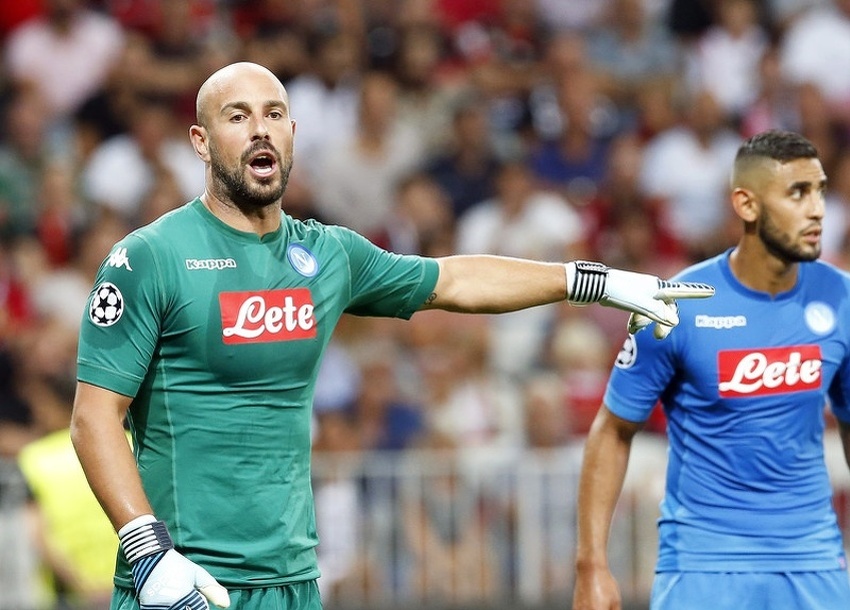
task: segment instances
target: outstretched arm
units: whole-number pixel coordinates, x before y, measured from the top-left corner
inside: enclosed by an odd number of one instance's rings
[[[431,297],[422,307],[426,309],[440,309],[468,313],[503,313],[564,300],[567,296],[566,275],[563,264],[489,255],[458,255],[438,259],[440,266],[439,279]]]
[[[621,493],[629,458],[632,439],[643,425],[624,420],[612,414],[604,404],[595,418],[585,445],[578,494],[576,569],[573,610],[619,610],[621,606],[620,592],[609,567],[607,552],[610,529],[615,508]]]
[[[596,303],[629,311],[632,315],[629,320],[629,332],[635,332],[656,321],[656,338],[663,338],[678,322],[677,299],[710,297],[715,293],[713,287],[703,284],[665,281],[651,275],[609,268],[601,263],[576,261],[563,264],[487,255],[457,255],[439,259],[440,273],[434,292],[422,307],[470,313],[503,313],[564,300],[576,305]]]

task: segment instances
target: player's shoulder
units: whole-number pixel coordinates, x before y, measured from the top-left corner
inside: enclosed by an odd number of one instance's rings
[[[804,274],[802,279],[810,289],[821,291],[825,290],[835,293],[840,292],[850,298],[850,273],[830,262],[823,260],[810,261],[812,262],[801,263],[801,269]],[[843,287],[844,291],[839,291],[837,287]]]
[[[727,263],[729,251],[726,251],[710,258],[695,263],[683,269],[671,279],[678,281],[700,282],[714,284],[723,276],[723,268]]]
[[[282,212],[281,217],[281,222],[290,236],[302,239],[307,238],[316,238],[320,236],[325,235],[339,227],[324,223],[316,219],[312,218],[299,219]]]
[[[153,245],[161,245],[185,242],[189,235],[191,228],[197,226],[198,222],[194,208],[195,200],[165,213],[153,221],[134,230],[128,234],[125,240],[146,242]]]
[[[800,264],[810,273],[815,274],[821,277],[830,277],[840,281],[846,281],[850,280],[850,273],[831,262],[823,259]]]
[[[330,249],[338,248],[345,251],[369,243],[368,239],[348,227],[340,225],[325,223],[316,219],[295,219],[283,213],[282,219],[290,240],[299,242],[306,246],[312,246],[317,248]]]
[[[194,233],[199,222],[194,218],[190,202],[166,213],[150,223],[132,230],[113,245],[105,261],[106,267],[122,267],[139,273],[144,269],[157,269],[162,266],[162,261],[174,256],[180,248],[196,242]]]

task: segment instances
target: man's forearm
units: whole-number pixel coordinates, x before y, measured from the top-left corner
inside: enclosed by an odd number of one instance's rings
[[[440,277],[432,299],[422,308],[437,308],[466,313],[503,313],[564,300],[567,295],[565,270],[563,264],[488,255],[460,255],[440,258]]]
[[[71,423],[71,439],[90,487],[116,530],[140,514],[152,513],[152,509],[143,489],[133,454],[123,426],[123,420],[114,409],[91,401],[94,397],[104,391],[83,384],[78,390]]]
[[[611,422],[613,417],[603,405],[586,441],[578,493],[578,509],[576,563],[579,568],[607,566],[607,550],[609,534],[615,508],[621,494],[627,468],[631,444],[631,436],[624,436]]]

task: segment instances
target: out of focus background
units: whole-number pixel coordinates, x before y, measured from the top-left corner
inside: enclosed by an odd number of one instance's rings
[[[0,0],[0,583],[0,610],[105,609],[118,542],[83,480],[66,434],[75,380],[76,334],[96,269],[115,240],[203,192],[203,167],[187,141],[197,87],[212,71],[235,60],[251,60],[271,68],[287,86],[296,127],[295,166],[283,208],[293,216],[345,224],[392,251],[435,255],[488,252],[554,261],[582,257],[666,277],[699,258],[721,252],[736,241],[740,227],[730,214],[727,179],[735,151],[741,140],[768,127],[797,130],[816,143],[830,180],[822,257],[846,268],[850,261],[850,0]],[[408,322],[344,317],[325,358],[315,403],[315,489],[324,600],[327,609],[567,608],[572,586],[575,490],[583,438],[601,399],[607,374],[626,335],[623,311],[561,304],[498,317],[421,312]],[[656,413],[637,445],[612,536],[611,560],[630,608],[645,607],[655,556],[655,518],[664,483],[665,445],[663,414]],[[843,527],[850,525],[850,481],[831,430],[826,442]]]

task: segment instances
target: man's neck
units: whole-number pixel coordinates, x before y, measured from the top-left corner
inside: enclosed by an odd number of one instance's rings
[[[274,203],[247,211],[230,201],[226,201],[213,195],[208,190],[200,198],[204,206],[215,216],[229,226],[239,231],[256,234],[261,237],[278,229],[281,222],[280,212],[281,208],[279,203]]]
[[[742,240],[730,255],[729,265],[732,272],[738,281],[751,290],[767,293],[773,296],[791,290],[797,282],[799,263],[784,261],[769,252],[763,245],[756,247]]]

